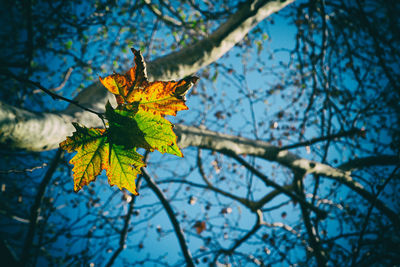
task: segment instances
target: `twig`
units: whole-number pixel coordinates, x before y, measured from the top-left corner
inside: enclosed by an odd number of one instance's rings
[[[333,134],[316,138],[294,144],[281,147],[280,150],[284,150],[291,149],[299,147],[307,146],[320,142],[328,140],[333,140],[333,139],[347,136],[351,136],[362,132],[362,130],[355,128],[354,128],[347,131],[341,131],[335,134]]]
[[[64,76],[63,82],[58,86],[54,88],[48,90],[56,92],[62,89],[65,85],[67,81],[68,81],[71,74],[73,70],[73,69],[71,66],[67,71],[65,75]],[[32,92],[34,93],[36,93],[34,94],[41,92],[39,91],[43,91],[40,89],[36,89]]]
[[[205,188],[220,194],[226,197],[231,198],[239,202],[248,208],[252,210],[253,210],[256,203],[248,199],[237,196],[225,191],[224,191],[213,185],[211,183],[206,176],[203,166],[201,156],[201,150],[199,147],[197,155],[197,162],[199,173],[203,180],[206,184]]]
[[[357,246],[354,250],[353,256],[352,258],[352,262],[351,266],[357,266],[356,260],[357,260],[360,250],[363,239],[364,234],[365,234],[368,223],[369,220],[379,195],[390,181],[394,178],[397,171],[400,167],[400,165],[394,169],[394,170],[388,178],[381,187],[379,187],[378,191],[375,196],[375,198],[372,202],[371,205],[368,210],[367,215],[364,221],[363,226],[358,239]]]
[[[33,172],[35,170],[40,169],[47,166],[47,163],[44,163],[40,166],[36,166],[31,168],[27,168],[22,170],[13,169],[7,170],[0,170],[0,174],[16,173]]]
[[[230,255],[233,254],[236,249],[254,234],[257,232],[263,223],[262,211],[260,210],[258,210],[255,212],[256,216],[256,221],[252,229],[246,233],[243,237],[239,239],[228,249],[221,249],[215,256],[213,262],[215,263],[218,259],[219,255],[222,253],[226,255]]]
[[[233,158],[256,175],[257,176],[268,186],[270,186],[278,190],[293,200],[301,203],[309,209],[313,211],[321,218],[326,218],[327,214],[326,211],[319,209],[308,202],[296,194],[290,191],[286,188],[276,183],[271,180],[243,159],[239,156],[235,154],[229,152],[227,153],[223,153]]]
[[[163,193],[148,173],[146,169],[142,167],[141,171],[143,176],[150,188],[156,195],[161,202],[171,222],[180,245],[183,254],[186,262],[186,266],[194,267],[193,259],[190,252],[189,248],[188,248],[184,237],[183,232],[171,206],[166,198]]]
[[[163,14],[163,12],[157,8],[157,6],[152,3],[151,0],[144,0],[144,1],[146,5],[151,11],[156,16],[167,24],[174,27],[181,27],[183,26],[182,22],[179,21],[167,15]]]

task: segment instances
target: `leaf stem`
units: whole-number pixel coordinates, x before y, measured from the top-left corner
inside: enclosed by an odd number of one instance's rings
[[[103,113],[98,112],[84,106],[83,106],[76,101],[67,98],[54,93],[49,90],[43,86],[38,82],[33,81],[25,78],[20,77],[7,70],[1,70],[3,73],[7,75],[20,82],[22,82],[28,84],[33,85],[43,91],[54,99],[54,100],[59,99],[75,105],[89,112],[96,114],[103,122],[104,124],[104,117]]]

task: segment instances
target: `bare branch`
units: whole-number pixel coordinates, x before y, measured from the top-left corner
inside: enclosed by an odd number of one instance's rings
[[[113,254],[105,266],[107,267],[111,267],[114,263],[119,254],[122,252],[125,247],[125,245],[128,234],[129,227],[134,208],[136,197],[130,193],[131,197],[132,197],[129,203],[127,214],[124,217],[124,225],[120,232],[120,235],[119,246],[117,250],[115,250]],[[141,183],[141,175],[136,182],[137,186],[137,190],[139,190]]]
[[[268,186],[270,186],[281,192],[293,200],[302,203],[304,206],[313,211],[321,218],[326,218],[327,214],[324,210],[321,210],[307,202],[304,198],[302,198],[299,196],[294,192],[288,190],[284,187],[278,184],[271,180],[247,162],[241,158],[241,157],[234,154],[228,154],[226,155],[230,156],[235,159],[253,173],[257,176]]]
[[[237,155],[250,155],[268,160],[277,162],[293,170],[300,170],[304,171],[308,174],[316,174],[328,177],[345,177],[351,179],[350,172],[346,172],[339,169],[336,169],[328,165],[305,159],[298,156],[286,150],[280,150],[280,148],[263,141],[244,138],[210,131],[206,129],[181,125],[176,125],[174,130],[179,137],[179,145],[181,148],[193,146],[220,152],[225,152]]]
[[[338,168],[347,171],[351,171],[364,168],[375,166],[399,165],[400,163],[400,156],[392,155],[376,155],[378,156],[374,156],[359,158],[352,159],[345,163],[340,165]]]
[[[204,171],[202,162],[201,157],[201,149],[198,149],[197,159],[197,163],[200,175],[205,183],[207,184],[206,188],[222,195],[233,199],[239,202],[250,209],[254,209],[254,207],[255,203],[245,198],[239,197],[228,192],[224,191],[219,188],[214,186],[208,179]]]
[[[400,167],[400,166],[397,166],[386,180],[383,185],[379,187],[378,192],[376,193],[374,201],[372,202],[370,207],[369,208],[362,227],[357,244],[353,252],[352,262],[352,266],[357,266],[356,262],[360,251],[363,238],[367,228],[368,222],[375,205],[376,201],[377,200],[379,195],[393,178],[394,178],[396,173]]]
[[[146,5],[159,19],[163,21],[167,24],[175,27],[179,27],[183,26],[181,22],[165,14],[160,10],[159,10],[155,4],[153,4],[151,0],[144,0],[144,1]]]
[[[317,232],[311,221],[309,209],[304,203],[305,200],[306,202],[303,185],[304,172],[294,172],[295,178],[293,180],[298,181],[296,188],[298,195],[300,195],[304,201],[300,202],[300,207],[305,227],[308,235],[309,243],[312,249],[311,253],[315,256],[318,266],[321,267],[326,266],[327,261],[326,254],[321,245],[318,236]]]
[[[35,200],[32,206],[30,215],[28,232],[24,242],[23,250],[21,255],[21,259],[20,261],[22,266],[26,266],[28,263],[30,252],[34,237],[37,224],[37,219],[40,213],[40,207],[41,207],[46,188],[50,181],[53,175],[60,160],[63,156],[64,152],[60,149],[58,149],[55,156],[50,165],[44,177],[39,186],[38,190],[36,194]]]
[[[184,256],[187,266],[194,266],[193,260],[189,249],[185,240],[183,232],[173,210],[171,206],[166,198],[163,193],[148,173],[146,169],[142,167],[141,171],[143,176],[150,188],[156,195],[161,202],[170,220],[173,227],[181,248],[181,250]]]
[[[281,150],[286,150],[295,148],[300,147],[307,146],[323,141],[329,140],[333,140],[337,138],[345,137],[349,137],[362,132],[362,130],[356,128],[346,131],[342,131],[338,133],[320,137],[305,141],[294,144],[281,147]]]
[[[56,92],[62,89],[65,85],[69,79],[72,73],[73,69],[71,66],[67,71],[65,75],[64,74],[64,79],[60,85],[54,88],[49,89],[47,90],[52,91]],[[32,92],[34,93],[38,93],[44,90],[40,89],[37,89]]]
[[[254,212],[256,216],[256,221],[254,225],[251,230],[246,233],[243,237],[239,239],[228,249],[222,249],[215,255],[214,259],[214,263],[216,262],[220,254],[224,254],[229,255],[233,254],[236,249],[253,235],[255,234],[263,223],[263,215],[261,210],[256,210],[258,211]]]

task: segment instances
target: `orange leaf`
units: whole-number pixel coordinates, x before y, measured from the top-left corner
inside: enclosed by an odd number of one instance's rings
[[[196,221],[196,222],[193,226],[194,229],[195,227],[197,234],[201,234],[201,232],[202,232],[206,229],[206,225],[205,221]]]
[[[123,104],[127,97],[132,94],[135,90],[139,90],[148,86],[147,76],[145,63],[143,57],[139,50],[131,49],[135,56],[134,63],[136,65],[123,75],[115,73],[102,79],[100,76],[99,78],[102,84],[112,93],[116,96],[118,104]]]
[[[156,115],[164,116],[165,115],[176,115],[177,111],[188,109],[185,103],[185,95],[190,88],[198,81],[198,77],[192,76],[187,77],[177,82],[175,81],[162,81],[148,82],[146,71],[146,66],[139,50],[131,49],[135,56],[135,66],[123,75],[115,73],[104,78],[98,77],[102,83],[109,91],[115,95],[119,106],[126,104],[128,109],[130,103],[135,107]]]
[[[135,91],[135,93],[129,95],[126,99],[128,103],[137,103],[139,106],[139,108],[147,112],[153,113],[155,115],[171,115],[175,116],[177,112],[183,110],[187,110],[188,108],[185,103],[184,94],[191,88],[193,84],[197,82],[198,78],[196,77],[188,77],[188,78],[175,82],[176,81],[164,82],[158,81],[149,83],[147,87],[142,90]]]

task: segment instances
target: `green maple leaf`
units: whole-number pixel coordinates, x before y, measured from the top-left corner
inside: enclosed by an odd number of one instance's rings
[[[137,195],[135,183],[135,177],[140,173],[140,168],[146,165],[142,162],[142,156],[133,149],[125,149],[115,144],[109,143],[104,129],[89,128],[83,127],[76,123],[73,124],[76,130],[71,137],[67,137],[67,139],[60,144],[61,148],[69,152],[79,152],[69,162],[74,165],[73,171],[74,185],[74,191],[77,192],[84,186],[95,180],[104,168],[105,169],[109,180],[110,185],[117,185],[120,189],[125,188],[132,193]]]
[[[116,145],[112,143],[110,151],[109,163],[106,169],[106,172],[110,186],[117,185],[120,189],[125,188],[133,194],[138,195],[136,188],[135,179],[137,175],[141,173],[140,168],[145,166],[145,164],[142,160],[143,156],[136,152],[136,149],[126,149],[121,146]]]

